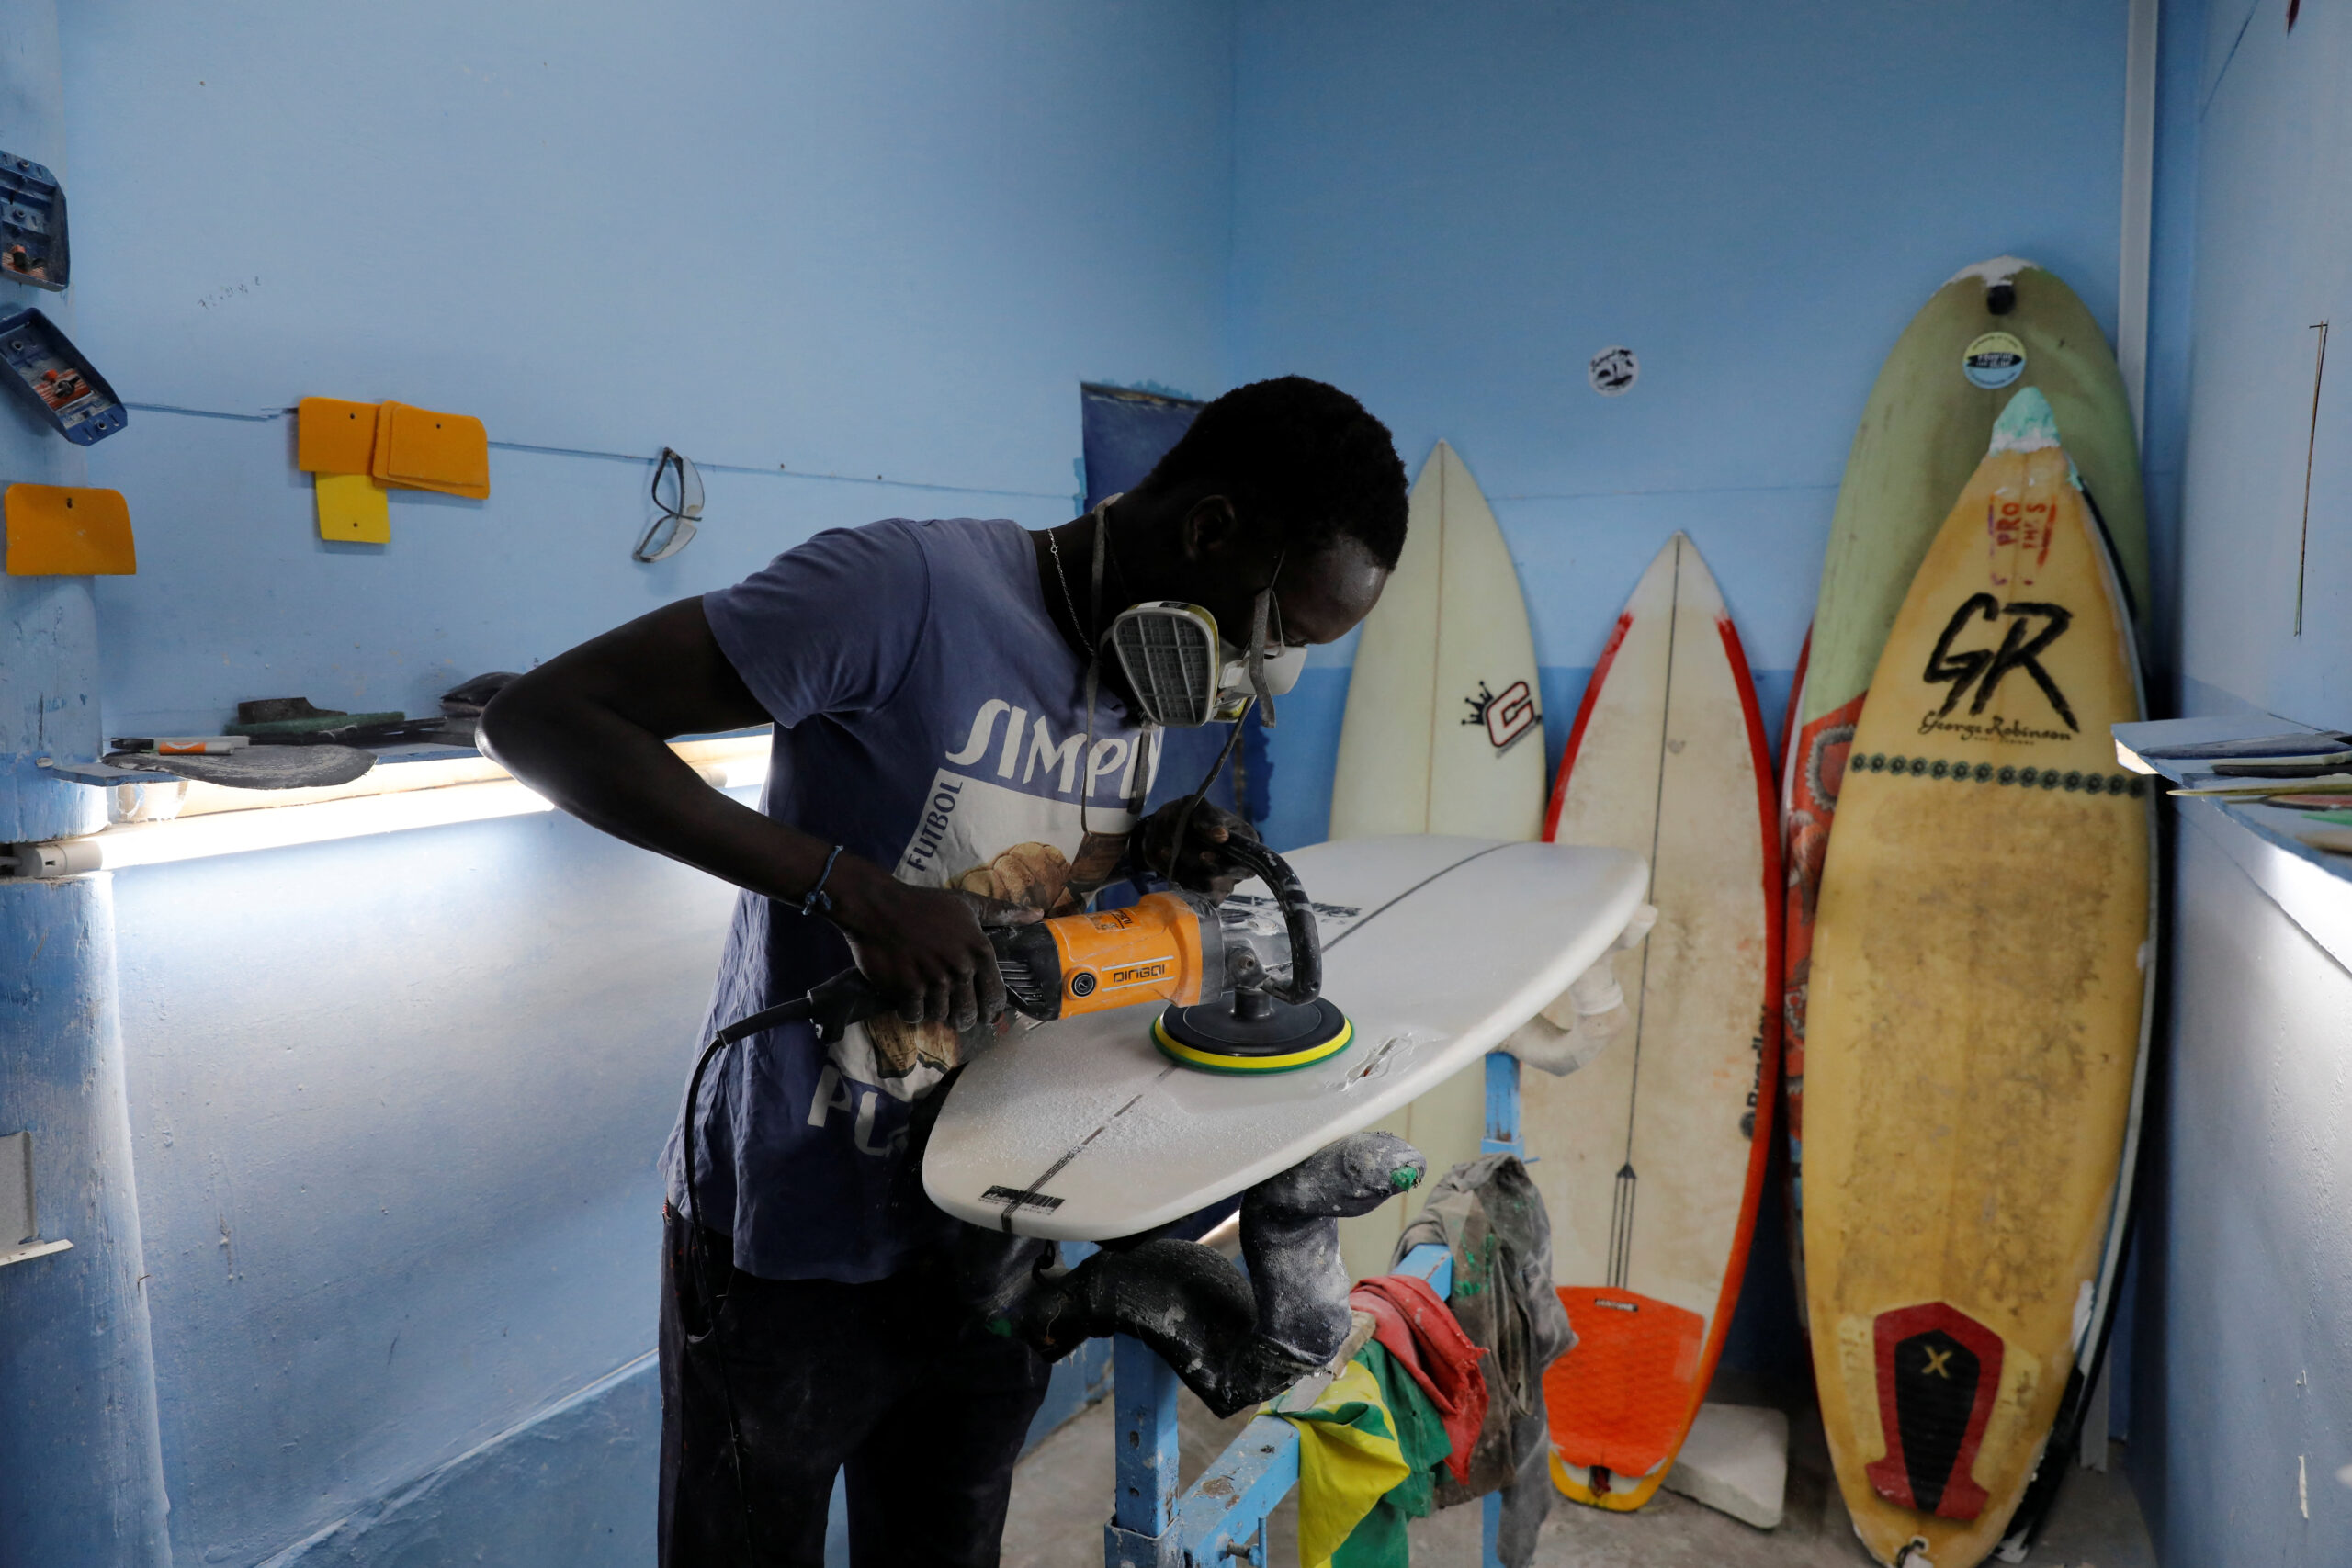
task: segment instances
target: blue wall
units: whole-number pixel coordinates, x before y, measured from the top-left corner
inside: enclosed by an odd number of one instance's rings
[[[81,651],[50,688],[102,696],[111,732],[210,727],[256,694],[422,712],[458,678],[529,663],[641,610],[735,578],[819,528],[894,513],[1069,516],[1081,379],[1215,390],[1290,370],[1343,384],[1391,423],[1411,468],[1442,435],[1469,460],[1513,547],[1532,616],[1554,755],[1623,596],[1671,530],[1690,531],[1724,587],[1777,729],[1853,423],[1886,346],[1945,276],[2005,250],[2055,267],[2112,330],[2120,173],[2122,0],[1579,6],[1004,0],[963,5],[408,6],[369,14],[277,3],[237,8],[73,7],[61,28],[76,244],[75,333],[137,410],[88,470],[130,498],[143,571],[86,587],[1,585],[10,620]],[[655,1148],[673,1108],[726,907],[725,890],[548,817],[122,874],[105,910],[11,912],[10,939],[119,920],[121,1034],[108,1046],[113,976],[93,958],[54,993],[89,995],[86,1060],[119,1055],[111,1166],[113,1264],[144,1259],[172,1551],[186,1562],[435,1562],[534,1540],[552,1562],[641,1562],[647,1549]],[[2348,724],[2345,408],[2323,407],[2304,639],[2285,632],[2309,414],[2309,323],[2346,305],[2347,23],[2330,6],[2166,4],[2148,448],[2158,581],[2157,693]],[[2147,1231],[2133,1461],[2173,1561],[2253,1563],[2315,1553],[2346,1431],[2343,1279],[2330,1051],[2352,988],[2217,857],[2182,846],[2182,897],[2228,928],[2180,927]],[[489,502],[398,495],[387,547],[320,544],[285,410],[304,394],[406,400],[481,415],[495,443]],[[1318,652],[1272,735],[1276,842],[1321,838],[1351,649]],[[710,499],[701,538],[659,568],[630,563],[650,454],[670,443],[703,464]],[[0,142],[61,163],[45,6],[20,6]],[[0,660],[11,757],[62,722]],[[1641,383],[1617,400],[1586,388],[1585,360],[1615,343],[1641,355]],[[28,427],[0,444],[9,479],[58,475],[62,446]],[[154,1529],[155,1490],[134,1454],[116,1469],[121,1530]],[[127,1321],[108,1365],[144,1377],[144,1324]],[[2291,1514],[2293,1457],[2309,1453],[2315,1523]],[[72,808],[18,786],[11,813]]]
[[[424,711],[457,679],[529,664],[654,605],[736,579],[818,529],[889,515],[1007,515],[1037,526],[1069,516],[1080,380],[1221,384],[1231,155],[1232,13],[1225,3],[635,6],[71,7],[62,17],[80,342],[135,407],[130,430],[91,453],[89,478],[130,498],[142,570],[97,583],[107,733],[214,728],[240,698],[299,693],[335,706]],[[651,1540],[656,1153],[675,1109],[730,897],[717,884],[547,816],[128,872],[116,878],[129,1140],[111,1158],[135,1276],[142,1222],[171,1551],[179,1562],[646,1562]],[[321,544],[285,410],[305,394],[401,400],[481,415],[494,443],[488,502],[396,493],[389,547]],[[652,453],[670,443],[702,464],[709,499],[700,538],[660,567],[631,563]],[[34,434],[5,452],[47,461],[63,444]]]
[[[0,882],[0,1133],[28,1133],[40,1235],[72,1247],[0,1269],[0,1407],[12,1415],[0,1427],[0,1560],[157,1568],[169,1561],[136,1179],[130,1156],[123,1048],[116,1013],[112,890],[104,875],[57,883]],[[88,831],[104,822],[93,793],[43,777],[37,758],[87,750],[98,739],[98,634],[89,579],[0,576],[0,843]],[[0,149],[41,163],[71,183],[54,0],[0,0]],[[10,400],[0,410],[0,480],[74,484],[83,478],[82,457]],[[0,285],[0,310],[36,305],[72,331],[73,301],[8,281]]]
[[[2352,1494],[2335,1476],[2352,1456],[2352,1259],[2343,1195],[2352,1185],[2352,1103],[2342,1063],[2352,1016],[2352,977],[2242,873],[2219,836],[2238,831],[2208,815],[2175,825],[2165,1035],[2151,1095],[2149,1169],[2143,1185],[2131,1455],[2134,1478],[2165,1561],[2202,1565],[2337,1563],[2352,1533]],[[2304,5],[2290,34],[2284,0],[2167,4],[2158,216],[2158,322],[2147,442],[2154,508],[2172,513],[2177,568],[2161,586],[2180,712],[2223,713],[2251,706],[2317,725],[2351,725],[2352,420],[2337,342],[2312,443],[2313,321],[2352,322],[2352,125],[2343,85],[2352,78],[2352,21],[2339,8]],[[2307,454],[2311,459],[2310,559],[2302,635],[2292,629]]]
[[[73,190],[82,344],[136,406],[133,433],[94,452],[93,480],[124,489],[153,566],[102,586],[109,723],[165,728],[220,718],[235,698],[288,692],[424,710],[444,677],[526,665],[630,613],[730,580],[819,527],[895,513],[1067,517],[1080,380],[1219,382],[1230,147],[1230,15],[1220,4],[711,5],[650,12],[606,0],[488,7],[446,0],[356,13],[282,3],[232,8],[74,7],[63,46],[78,173]],[[388,547],[320,544],[285,421],[249,429],[210,415],[274,417],[306,394],[401,400],[481,415],[498,444],[488,503],[400,494]],[[649,459],[665,443],[715,467],[704,536],[666,568],[642,569],[626,556],[645,519],[644,472],[591,453]]]
[[[2036,259],[2065,277],[2112,334],[2118,274],[2124,6],[2013,0],[1962,6],[1427,6],[1327,2],[1245,7],[1238,52],[1232,311],[1233,379],[1294,369],[1347,386],[1390,423],[1411,468],[1442,436],[1467,459],[1511,547],[1532,622],[1553,763],[1624,596],[1673,531],[1689,532],[1718,579],[1743,638],[1775,744],[1812,606],[1838,485],[1860,409],[1886,350],[1933,289],[1966,264],[2008,252]],[[1339,648],[1313,659],[1274,738],[1276,842],[1323,838],[1350,654]],[[1725,1364],[1796,1381],[1805,1373],[1778,1213],[1760,1227]],[[1642,376],[1629,394],[1606,400],[1589,389],[1587,360],[1612,344],[1634,348]]]
[[[1694,538],[1725,592],[1776,735],[1815,593],[1829,517],[1855,423],[1882,358],[1913,312],[1962,265],[2007,252],[2032,257],[2064,275],[2111,333],[2116,293],[2124,6],[2110,0],[2004,0],[1964,6],[1858,5],[1428,6],[1322,2],[1245,7],[1238,52],[1231,379],[1294,370],[1345,385],[1391,423],[1410,469],[1443,437],[1467,460],[1511,545],[1532,619],[1554,758],[1622,603],[1657,548],[1679,527]],[[1309,671],[1300,697],[1283,705],[1276,827],[1299,842],[1321,837],[1345,681]],[[1587,360],[1612,344],[1634,348],[1642,377],[1627,396],[1604,400],[1587,386]]]
[[[2309,7],[2291,36],[2283,26],[2284,1],[2213,0],[2199,73],[2190,418],[2185,457],[2181,661],[2193,707],[2248,704],[2323,725],[2352,723],[2352,532],[2342,525],[2352,502],[2352,397],[2344,396],[2346,356],[2334,353],[2314,447],[2312,417],[2316,321],[2352,322],[2352,281],[2345,260],[2352,231],[2343,72],[2352,64],[2352,36],[2340,14]],[[2307,455],[2312,457],[2310,553],[2302,636],[2292,630]]]
[[[651,1348],[661,1187],[651,1163],[674,1114],[732,896],[710,877],[637,852],[556,813],[129,871],[115,874],[121,983],[163,1438],[178,1558],[251,1562],[387,1494]],[[639,1490],[650,1538],[650,1472]]]

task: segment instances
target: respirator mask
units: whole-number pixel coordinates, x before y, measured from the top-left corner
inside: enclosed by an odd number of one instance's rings
[[[1186,801],[1168,853],[1173,865],[1191,815],[1240,739],[1241,721],[1256,705],[1267,728],[1275,725],[1273,698],[1294,688],[1307,650],[1284,642],[1274,589],[1283,563],[1278,557],[1272,579],[1253,599],[1247,645],[1238,648],[1223,636],[1214,614],[1200,606],[1173,599],[1136,604],[1114,616],[1088,665],[1085,699],[1088,716],[1086,754],[1091,756],[1095,697],[1103,659],[1115,659],[1148,734],[1159,729],[1229,723],[1234,729],[1201,784]],[[1096,507],[1091,581],[1092,604],[1099,617],[1108,536],[1107,513],[1115,494]],[[1156,745],[1151,764],[1136,771],[1133,811],[1140,820],[1145,795],[1157,765]],[[1081,825],[1087,804],[1081,797]]]
[[[1193,728],[1241,719],[1253,699],[1261,706],[1264,724],[1274,724],[1273,698],[1294,688],[1307,650],[1283,643],[1272,584],[1256,597],[1247,645],[1238,649],[1222,637],[1215,615],[1199,606],[1176,600],[1135,604],[1114,618],[1104,639],[1147,722],[1165,728]]]

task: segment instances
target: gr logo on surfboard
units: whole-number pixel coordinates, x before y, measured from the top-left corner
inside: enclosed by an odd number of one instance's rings
[[[2021,670],[2041,691],[2072,735],[2081,728],[2064,694],[2040,659],[2069,629],[2074,613],[2054,603],[2019,601],[2003,605],[1989,593],[1980,592],[1969,596],[1951,615],[1934,647],[1921,677],[1932,684],[1949,683],[1950,688],[1940,707],[1922,720],[1922,730],[1973,728],[1942,722],[1973,689],[1967,714],[1973,718],[1983,715],[2006,676]],[[1998,625],[2006,620],[2007,626],[1996,647],[1954,647],[1979,622]],[[2065,739],[2059,732],[2024,729],[1996,716],[1990,726],[1994,739]]]
[[[1498,694],[1482,679],[1476,694],[1464,699],[1472,715],[1462,721],[1464,726],[1483,726],[1496,755],[1505,752],[1538,725],[1541,716],[1529,683],[1523,680],[1514,682]]]

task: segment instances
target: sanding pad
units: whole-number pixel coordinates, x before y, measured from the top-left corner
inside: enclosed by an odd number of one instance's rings
[[[1271,1011],[1262,1020],[1238,1017],[1228,994],[1216,1001],[1168,1008],[1153,1024],[1153,1043],[1169,1058],[1193,1069],[1237,1075],[1277,1073],[1303,1068],[1344,1051],[1354,1038],[1351,1022],[1326,998],[1305,1004],[1272,1002]]]

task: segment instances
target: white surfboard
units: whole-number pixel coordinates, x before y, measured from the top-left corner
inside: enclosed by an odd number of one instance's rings
[[[1554,1275],[1580,1341],[1546,1376],[1560,1488],[1577,1500],[1620,1510],[1640,1506],[1665,1478],[1702,1398],[1736,1299],[1767,1166],[1776,1041],[1777,923],[1781,897],[1775,784],[1751,675],[1718,588],[1690,541],[1677,533],[1652,561],[1631,596],[1590,681],[1563,759],[1547,835],[1561,843],[1614,846],[1647,858],[1657,919],[1645,942],[1610,960],[1632,1016],[1617,1038],[1572,1077],[1522,1074],[1522,1128],[1553,1226]]]
[[[1329,827],[1333,840],[1396,833],[1461,834],[1504,840],[1537,838],[1545,805],[1544,743],[1532,634],[1512,559],[1495,519],[1460,456],[1442,440],[1435,446],[1413,489],[1404,555],[1360,636],[1341,736]],[[1474,1059],[1455,1077],[1383,1123],[1423,1151],[1432,1176],[1477,1155],[1484,1124],[1484,1070]],[[1342,1226],[1343,1251],[1354,1277],[1385,1270],[1409,1205],[1391,1204]]]
[[[1232,1077],[1174,1065],[1152,1044],[1153,1006],[1136,1006],[1043,1025],[1004,1040],[968,1066],[950,1090],[923,1159],[924,1189],[937,1206],[968,1222],[1056,1239],[1101,1240],[1134,1235],[1205,1207],[1290,1166],[1346,1134],[1372,1125],[1472,1064],[1605,952],[1639,904],[1647,878],[1642,859],[1624,851],[1437,837],[1392,837],[1311,846],[1288,857],[1317,907],[1325,956],[1324,992],[1354,1023],[1355,1041],[1337,1056],[1289,1074]]]

